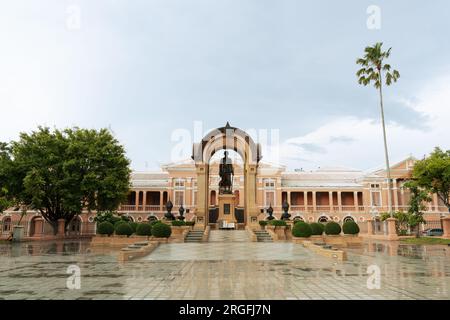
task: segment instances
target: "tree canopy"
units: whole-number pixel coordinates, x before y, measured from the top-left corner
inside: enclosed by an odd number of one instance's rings
[[[4,147],[4,152],[10,160],[10,164],[6,169],[4,181],[0,181],[17,202],[39,211],[46,220],[57,230],[57,220],[63,218],[68,223],[85,208],[89,210],[115,210],[125,198],[130,186],[130,176],[129,161],[125,155],[125,150],[107,129],[96,130],[73,128],[62,130],[40,127],[30,134],[21,133],[19,141],[13,141],[8,149]]]
[[[376,43],[375,45],[366,47],[365,52],[363,58],[358,58],[356,63],[363,67],[357,71],[356,75],[357,75],[359,84],[366,86],[372,83],[374,84],[375,88],[379,89],[383,85],[382,79],[383,74],[385,79],[385,84],[389,86],[392,82],[396,82],[400,76],[400,73],[396,70],[392,70],[391,65],[384,62],[385,59],[389,58],[391,50],[391,47],[386,51],[382,51],[382,43]]]
[[[9,170],[11,166],[10,149],[6,143],[0,143],[0,214],[6,209],[13,205],[12,198],[7,188],[8,174]]]
[[[450,211],[450,205],[449,201],[450,191],[450,150],[444,151],[437,147],[428,157],[418,161],[415,163],[412,174],[412,178],[417,185],[418,186],[423,188],[430,193],[436,193],[438,197]]]

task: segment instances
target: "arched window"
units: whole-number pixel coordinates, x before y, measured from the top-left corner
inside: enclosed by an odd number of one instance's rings
[[[328,222],[328,218],[325,216],[321,216],[320,218],[319,216],[318,222],[320,223],[324,223]]]
[[[300,216],[295,216],[293,219],[293,221],[304,221],[304,218]]]
[[[354,218],[350,216],[346,216],[343,220],[344,223],[350,221],[355,222]]]

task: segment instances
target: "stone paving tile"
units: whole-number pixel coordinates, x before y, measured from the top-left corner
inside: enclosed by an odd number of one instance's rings
[[[76,242],[66,246],[56,243],[0,245],[0,299],[215,299],[450,299],[450,253],[444,248],[434,248],[425,252],[422,248],[407,246],[398,250],[401,255],[389,256],[382,245],[376,245],[380,250],[370,252],[368,245],[348,249],[349,260],[343,263],[337,263],[314,254],[301,246],[288,243],[255,243],[240,241],[223,242],[219,241],[205,244],[172,244],[162,245],[152,254],[144,258],[126,263],[117,263],[115,251],[96,252],[85,242]],[[379,265],[381,273],[381,289],[367,289],[367,267],[373,264]],[[78,265],[81,271],[81,289],[69,290],[66,285],[68,276],[66,268],[71,265]],[[227,250],[232,250],[229,254],[223,254]],[[241,233],[234,238],[241,239]]]

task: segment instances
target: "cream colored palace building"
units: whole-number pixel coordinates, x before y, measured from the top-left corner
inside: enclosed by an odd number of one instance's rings
[[[136,222],[146,221],[150,219],[162,219],[166,211],[165,205],[169,199],[174,205],[172,212],[177,217],[179,208],[183,205],[186,219],[195,221],[196,227],[203,228],[208,225],[214,228],[217,222],[217,207],[219,198],[218,181],[218,162],[211,157],[220,149],[230,149],[236,151],[243,159],[242,163],[234,163],[235,175],[233,181],[234,203],[231,217],[240,229],[248,225],[256,228],[259,221],[267,218],[267,207],[272,206],[275,218],[281,218],[283,201],[289,202],[291,219],[301,219],[307,222],[324,222],[332,220],[341,223],[349,219],[353,220],[359,224],[362,232],[366,230],[366,221],[380,216],[380,214],[387,211],[388,196],[385,170],[370,172],[339,168],[323,168],[313,171],[287,171],[285,167],[260,161],[262,157],[260,147],[242,130],[232,127],[228,124],[205,136],[201,142],[193,145],[193,157],[187,161],[165,165],[157,172],[133,172],[131,178],[131,189],[127,201],[118,208],[118,212],[128,216]],[[391,166],[392,190],[392,209],[407,211],[410,193],[402,185],[410,178],[415,159],[410,157]],[[40,237],[51,234],[52,230],[38,213],[30,211],[22,220],[26,237]],[[68,234],[87,235],[95,233],[95,212],[84,212],[66,228]],[[436,195],[432,195],[432,201],[427,204],[425,219],[430,222],[429,226],[439,227],[441,215],[448,214],[448,210]],[[6,237],[20,218],[20,212],[8,210],[0,216],[1,230],[0,236]]]
[[[387,210],[387,187],[384,169],[366,174],[362,171],[337,168],[324,168],[313,171],[302,171],[288,172],[284,167],[260,163],[257,174],[256,200],[259,212],[257,220],[264,220],[267,216],[266,209],[271,205],[274,210],[274,216],[280,218],[282,211],[282,204],[286,199],[290,206],[291,219],[302,219],[308,222],[333,220],[340,223],[351,218],[365,230],[365,221]],[[135,221],[145,221],[151,216],[161,220],[166,212],[165,205],[169,198],[174,204],[172,211],[177,217],[181,204],[186,210],[186,220],[195,220],[197,208],[197,180],[195,166],[193,160],[163,166],[160,172],[132,172],[132,186],[127,203],[120,205],[119,212],[130,216]],[[409,192],[401,186],[409,178],[414,162],[414,158],[408,158],[392,166],[391,173],[393,180],[392,200],[394,210],[406,210],[409,199]],[[51,229],[37,213],[29,213],[24,219],[25,231],[28,236],[37,236],[51,233]],[[69,233],[91,234],[95,231],[94,213],[85,212],[79,218],[78,222],[68,227]],[[244,208],[244,179],[241,165],[235,164],[234,192],[236,196],[236,208]],[[218,163],[212,163],[210,171],[209,207],[213,210],[217,205],[218,191]],[[438,221],[442,214],[449,212],[436,195],[432,196],[433,201],[427,204],[426,220]],[[6,236],[14,222],[18,221],[20,213],[8,210],[2,217],[2,235]]]

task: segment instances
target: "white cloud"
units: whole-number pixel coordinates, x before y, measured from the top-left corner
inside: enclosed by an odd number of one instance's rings
[[[384,153],[381,124],[379,119],[362,119],[355,117],[340,117],[326,124],[303,136],[287,139],[280,147],[280,162],[291,168],[301,168],[313,169],[319,166],[344,166],[365,169],[384,165]],[[430,81],[416,94],[415,103],[411,103],[411,98],[403,99],[403,103],[408,107],[424,114],[428,117],[427,130],[407,128],[396,124],[387,125],[387,137],[391,164],[401,160],[410,154],[419,158],[433,150],[436,145],[445,148],[450,148],[450,74]],[[302,148],[301,145],[316,145],[327,152],[316,152],[311,148]],[[349,137],[348,141],[336,141],[335,136],[344,137]]]

